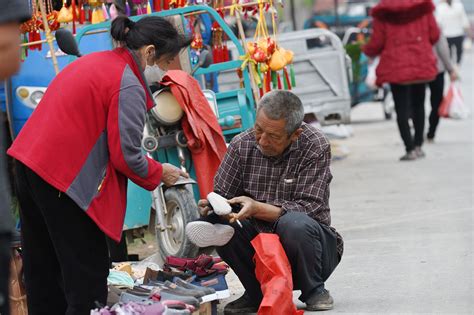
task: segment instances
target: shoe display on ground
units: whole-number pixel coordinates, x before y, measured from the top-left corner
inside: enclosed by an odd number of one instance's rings
[[[309,311],[320,311],[329,310],[333,309],[334,303],[333,299],[330,294],[329,291],[324,289],[323,291],[317,293],[312,295],[306,302],[306,310]]]
[[[199,247],[222,246],[226,244],[230,241],[234,234],[234,228],[229,225],[216,224],[212,224],[208,222],[202,221],[195,221],[187,224],[186,229],[186,234],[189,240],[194,244]]]
[[[205,277],[197,277],[191,281],[191,284],[195,285],[214,289],[218,299],[224,299],[230,297],[230,292],[227,283],[225,279],[225,275],[221,274],[218,274]]]
[[[409,151],[404,155],[400,158],[400,161],[412,161],[417,159],[417,156],[414,150],[410,151]]]
[[[255,313],[257,312],[259,308],[259,304],[255,304],[257,303],[251,299],[249,295],[245,292],[244,293],[240,298],[239,298],[227,304],[224,308],[224,315],[240,314],[244,314]]]
[[[201,298],[203,303],[216,300],[218,299],[217,293],[216,292],[213,288],[209,287],[205,287],[192,284],[179,278],[176,278],[174,283],[179,286],[184,288],[196,290],[199,290],[203,292],[203,296]]]

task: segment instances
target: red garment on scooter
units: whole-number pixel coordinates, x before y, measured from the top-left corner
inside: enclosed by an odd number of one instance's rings
[[[191,152],[200,192],[201,198],[206,198],[207,194],[213,191],[213,178],[223,158],[227,148],[221,129],[216,116],[212,110],[197,81],[186,72],[179,70],[171,70],[166,73],[161,83],[162,84],[170,87],[173,94],[186,114],[182,120],[182,128],[187,139],[188,147]]]
[[[293,300],[293,293],[292,272],[290,264],[277,234],[265,233],[260,233],[250,242],[255,250],[254,260],[256,277],[260,284],[263,295],[263,299],[258,310],[258,315],[278,315],[283,314],[290,315],[292,314],[301,315],[305,312],[302,310],[297,310]]]

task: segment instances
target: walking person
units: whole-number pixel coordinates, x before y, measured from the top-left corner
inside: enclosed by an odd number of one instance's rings
[[[434,48],[434,52],[437,57],[438,74],[435,79],[428,84],[430,91],[431,112],[429,116],[429,126],[427,136],[427,142],[430,143],[434,142],[435,134],[440,118],[438,113],[439,107],[443,99],[445,76],[446,70],[449,74],[451,82],[456,81],[458,77],[457,73],[453,66],[450,59],[448,42],[442,33]]]
[[[29,314],[88,315],[96,302],[106,304],[109,261],[106,235],[118,242],[122,232],[127,200],[127,179],[148,190],[153,190],[162,182],[166,185],[173,185],[180,176],[188,176],[172,164],[160,163],[143,155],[141,145],[146,113],[154,104],[148,85],[160,70],[168,65],[190,41],[177,31],[169,21],[159,17],[145,17],[136,22],[122,16],[112,22],[111,37],[120,43],[120,48],[86,55],[64,68],[51,83],[39,104],[7,152],[16,159],[16,184],[20,207],[24,269]]]
[[[456,53],[455,58],[456,64],[460,64],[462,58],[464,38],[466,34],[469,34],[469,30],[470,24],[463,5],[460,1],[452,0],[443,0],[436,8],[435,15],[441,29],[448,42],[451,58],[453,58],[453,49]]]
[[[414,1],[410,0],[383,0],[371,10],[371,14],[373,18],[373,33],[368,44],[363,47],[364,53],[370,57],[380,56],[380,61],[376,70],[377,79],[376,83],[379,87],[384,83],[389,83],[393,95],[397,117],[397,122],[400,134],[405,146],[406,153],[399,159],[403,161],[409,161],[426,156],[422,149],[424,134],[425,113],[424,107],[426,83],[434,80],[437,74],[436,60],[432,46],[439,40],[440,32],[433,14],[435,7],[431,0]],[[413,138],[409,123],[412,118],[415,131]]]
[[[0,314],[5,315],[10,314],[9,297],[10,244],[12,237],[12,232],[13,224],[11,216],[11,202],[9,177],[7,168],[6,151],[8,132],[5,126],[6,117],[0,109]],[[30,18],[31,14],[26,0],[0,0],[0,85],[3,85],[2,81],[17,72],[20,66],[20,28],[19,30],[20,23],[24,22]]]

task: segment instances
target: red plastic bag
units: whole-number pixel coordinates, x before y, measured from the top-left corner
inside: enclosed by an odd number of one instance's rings
[[[293,300],[293,288],[291,267],[285,252],[280,242],[278,235],[267,233],[260,233],[250,242],[255,250],[254,260],[255,262],[255,271],[257,279],[260,283],[263,295],[263,299],[258,310],[258,315],[279,315],[283,314],[287,315],[296,314],[301,315],[305,312],[302,310],[297,310]]]
[[[448,118],[449,116],[450,107],[453,99],[454,93],[454,86],[455,85],[451,84],[447,92],[442,101],[438,110],[438,114],[441,118],[442,117]]]
[[[447,93],[442,102],[438,111],[440,117],[447,117],[455,119],[464,119],[469,117],[470,112],[469,108],[464,101],[459,84],[455,83],[451,83]]]

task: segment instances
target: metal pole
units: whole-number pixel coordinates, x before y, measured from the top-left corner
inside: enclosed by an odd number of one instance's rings
[[[295,30],[297,29],[296,22],[295,5],[294,0],[290,0],[290,15],[291,15],[293,31],[297,31]]]
[[[47,19],[43,1],[38,1],[43,22],[45,30],[46,37],[46,41],[48,42],[50,49],[54,69],[56,74],[60,73],[59,72],[59,69],[57,60],[53,44],[54,38],[51,33]]]

